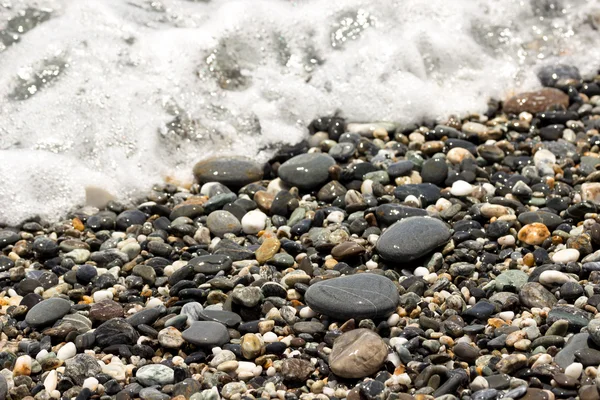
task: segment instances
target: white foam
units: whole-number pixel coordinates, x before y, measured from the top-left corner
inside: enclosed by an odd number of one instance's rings
[[[53,9],[51,18],[21,36],[19,43],[0,52],[0,224],[15,224],[36,214],[47,220],[56,220],[73,207],[84,203],[86,185],[100,186],[127,202],[167,176],[190,180],[193,162],[215,154],[245,154],[265,161],[274,143],[298,141],[306,132],[306,126],[314,117],[337,112],[353,120],[387,120],[403,122],[485,110],[487,98],[537,86],[535,66],[558,59],[577,65],[585,73],[596,69],[600,60],[600,38],[588,20],[594,2],[538,0],[525,2],[514,0],[442,0],[316,1],[62,0],[13,0],[11,8],[0,8],[0,32],[6,22],[28,6]],[[15,92],[19,76],[33,84],[37,92],[26,99],[24,88]],[[35,72],[46,69],[45,78],[52,78],[57,68],[62,72],[46,86],[36,83]],[[170,130],[165,125],[179,115],[182,129]],[[236,91],[227,79],[240,84]]]

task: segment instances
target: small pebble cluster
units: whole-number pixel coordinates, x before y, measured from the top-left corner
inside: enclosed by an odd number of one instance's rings
[[[111,201],[99,208],[88,206],[72,211],[68,218],[52,225],[34,220],[0,230],[0,399],[200,400],[303,399],[399,400],[452,399],[600,399],[600,85],[600,75],[583,80],[575,67],[556,65],[540,70],[541,91],[520,94],[503,102],[491,101],[486,114],[449,119],[442,124],[352,123],[333,116],[312,121],[306,141],[282,148],[267,164],[236,156],[202,160],[194,167],[195,183],[184,188],[171,184],[158,184],[136,208]]]

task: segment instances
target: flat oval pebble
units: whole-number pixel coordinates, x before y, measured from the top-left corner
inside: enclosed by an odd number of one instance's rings
[[[308,289],[305,295],[306,302],[313,310],[326,315],[341,319],[356,318],[375,318],[384,317],[390,314],[395,310],[399,299],[398,290],[390,279],[376,274],[363,273],[349,276],[330,279],[313,284]]]
[[[335,160],[331,156],[320,153],[309,153],[296,156],[283,163],[278,170],[279,177],[287,183],[302,189],[311,189],[323,184],[329,179],[329,167],[335,164]]]
[[[378,371],[380,367],[386,359],[388,352],[387,346],[378,334],[368,329],[356,329],[343,334],[335,340],[329,358],[329,365],[333,373],[344,378],[362,378],[373,374]]]
[[[194,166],[193,171],[195,177],[200,183],[211,182],[217,182],[235,187],[240,187],[259,180],[263,178],[263,169],[261,165],[249,159],[242,157],[217,157],[204,160],[199,162]]]
[[[377,242],[376,246],[377,252],[385,259],[397,263],[405,263],[424,256],[428,254],[448,241],[450,237],[450,231],[446,225],[441,221],[433,218],[425,217],[410,217],[397,222],[390,226],[381,236]]]
[[[67,300],[60,298],[50,298],[39,303],[29,310],[26,316],[25,320],[30,326],[39,327],[49,325],[66,315],[71,309],[71,303]]]
[[[198,346],[207,347],[220,346],[229,341],[230,337],[226,327],[221,323],[210,321],[198,321],[192,323],[189,328],[182,332],[183,339],[190,343]]]
[[[220,271],[229,271],[232,267],[232,261],[230,257],[226,255],[218,254],[213,255],[208,255],[196,257],[190,260],[189,263],[193,268],[197,272],[212,275],[216,274]]]

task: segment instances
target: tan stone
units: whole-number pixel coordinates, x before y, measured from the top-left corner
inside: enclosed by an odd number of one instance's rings
[[[275,237],[270,237],[265,239],[261,245],[256,251],[256,260],[261,264],[263,264],[270,259],[279,251],[280,247],[280,241]]]
[[[600,182],[589,182],[581,184],[581,189],[582,199],[585,201],[590,201],[596,203],[600,203]]]
[[[550,238],[550,233],[548,229],[544,224],[540,223],[533,223],[524,226],[518,233],[518,239],[527,244],[532,245],[541,245],[549,236]]]
[[[257,335],[252,333],[248,333],[243,336],[240,343],[242,355],[247,359],[251,360],[255,358],[260,355],[262,351],[262,342]]]
[[[337,375],[344,378],[362,378],[373,374],[377,372],[386,359],[388,352],[387,346],[378,334],[368,329],[356,329],[343,334],[335,340],[329,359],[330,369]]]
[[[253,199],[257,204],[260,210],[266,213],[268,213],[270,210],[275,197],[275,195],[267,192],[265,191],[257,191],[254,196]]]
[[[453,164],[460,164],[464,159],[469,158],[473,159],[475,158],[472,153],[468,150],[463,148],[455,147],[457,148],[450,149],[447,154],[446,158]]]
[[[518,114],[522,112],[538,113],[546,110],[553,106],[559,106],[568,107],[569,103],[568,95],[557,89],[551,88],[544,88],[536,91],[521,93],[507,100],[504,104],[503,108],[504,112]]]

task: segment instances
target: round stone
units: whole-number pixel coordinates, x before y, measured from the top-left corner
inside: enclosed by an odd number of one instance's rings
[[[363,273],[354,275],[325,280],[311,285],[306,292],[305,297],[306,303],[315,311],[333,317],[342,319],[357,318],[378,318],[385,317],[394,312],[399,300],[398,290],[391,280],[379,275],[368,273]]]
[[[127,210],[118,215],[116,219],[116,225],[117,229],[124,231],[129,227],[133,225],[142,225],[146,220],[146,215],[142,211],[136,210]]]
[[[247,234],[255,234],[259,232],[264,229],[266,225],[267,215],[259,210],[252,210],[245,214],[242,219],[241,222],[243,232]]]
[[[117,318],[106,321],[95,330],[96,342],[100,347],[104,347],[117,344],[133,345],[137,342],[139,335],[131,325],[123,319]]]
[[[212,234],[218,237],[223,237],[227,233],[232,233],[237,235],[242,230],[242,226],[239,220],[231,212],[223,210],[217,210],[210,213],[208,217],[206,222],[207,226]]]
[[[376,248],[381,257],[389,261],[397,263],[405,263],[427,255],[434,250],[448,241],[450,237],[450,231],[446,225],[442,221],[428,217],[409,217],[395,223],[385,230],[377,242]]]
[[[50,325],[70,312],[71,308],[71,303],[65,299],[59,298],[50,298],[39,303],[32,307],[27,314],[25,320],[27,324],[33,327],[40,327]]]
[[[473,186],[467,182],[462,180],[458,180],[453,183],[451,188],[450,193],[455,196],[467,196],[471,194],[473,190]]]
[[[220,346],[229,341],[230,337],[226,327],[221,323],[209,321],[198,321],[192,323],[190,327],[182,333],[184,340],[198,346],[209,347]]]
[[[173,327],[167,327],[163,329],[158,333],[158,340],[161,345],[167,348],[180,348],[184,343],[181,332],[177,329]]]
[[[335,161],[331,156],[320,153],[306,153],[294,157],[288,160],[281,165],[278,170],[278,175],[284,182],[302,189],[311,189],[323,184],[329,179],[329,167],[335,165]]]
[[[532,308],[535,307],[542,308],[546,307],[551,308],[557,301],[556,297],[539,283],[535,282],[529,282],[524,284],[519,292],[519,297],[520,301],[524,306]]]
[[[227,186],[240,187],[259,180],[263,178],[263,170],[262,165],[247,158],[234,156],[230,157],[216,157],[201,161],[196,164],[193,169],[194,176],[200,183],[213,182],[218,182]]]
[[[169,384],[174,382],[174,370],[164,365],[160,364],[152,364],[150,365],[146,365],[138,369],[136,374],[136,378],[139,383],[144,386],[163,385]]]
[[[378,334],[368,329],[361,328],[349,331],[343,334],[334,341],[333,347],[329,357],[329,365],[333,373],[344,378],[362,378],[373,374],[378,371],[385,361],[388,354],[388,347]]]
[[[427,183],[431,183],[437,185],[442,185],[446,179],[448,174],[448,166],[444,158],[433,158],[428,160],[423,163],[421,173],[422,181]],[[411,169],[415,165],[408,161],[411,165]]]
[[[542,223],[532,223],[522,227],[518,233],[518,239],[525,243],[529,245],[539,245],[543,243],[550,235],[548,228]]]
[[[580,253],[577,249],[563,249],[553,254],[552,261],[556,263],[566,264],[570,262],[575,262],[579,259]]]

